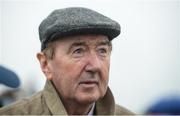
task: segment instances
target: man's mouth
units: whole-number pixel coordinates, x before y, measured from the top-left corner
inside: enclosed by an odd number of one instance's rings
[[[82,81],[78,84],[85,86],[83,87],[93,87],[97,85],[98,85],[98,81],[92,80],[88,80],[84,81]]]

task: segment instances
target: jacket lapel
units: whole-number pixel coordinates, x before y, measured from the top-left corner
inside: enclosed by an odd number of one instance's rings
[[[61,114],[66,115],[67,115],[67,113],[58,95],[58,94],[53,86],[51,81],[47,80],[46,83],[43,93],[43,94],[45,98],[46,103],[49,109],[53,115]]]
[[[104,97],[96,102],[95,110],[95,114],[98,115],[114,115],[115,109],[115,103],[114,98],[110,89],[109,90],[109,86],[107,90],[107,91]]]

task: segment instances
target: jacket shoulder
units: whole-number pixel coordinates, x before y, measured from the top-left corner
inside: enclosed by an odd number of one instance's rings
[[[14,114],[19,115],[24,114],[28,115],[26,114],[41,114],[43,113],[45,108],[46,108],[45,102],[42,95],[42,92],[39,92],[37,93],[32,96],[28,98],[23,99],[7,106],[1,108],[0,110],[0,114],[4,114],[4,115],[6,114],[11,115],[9,114]]]
[[[115,115],[134,115],[136,114],[132,112],[124,107],[117,104],[115,106]]]

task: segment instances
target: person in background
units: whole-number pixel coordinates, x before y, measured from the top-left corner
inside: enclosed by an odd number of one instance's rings
[[[165,97],[164,97],[155,102],[152,106],[149,107],[145,113],[145,114],[150,115],[180,115],[180,96],[178,95],[170,95]]]
[[[0,84],[4,86],[9,87],[9,90],[7,90],[7,89],[0,92],[0,107],[3,107],[5,105],[15,101],[15,98],[13,94],[15,92],[14,90],[18,88],[20,86],[20,82],[19,78],[16,73],[9,69],[5,67],[0,65]]]
[[[39,27],[39,33],[41,44],[41,51],[37,55],[42,71],[45,75],[47,79],[44,89],[38,93],[26,99],[24,99],[12,105],[0,109],[0,114],[14,114],[18,115],[23,114],[29,115],[31,114],[38,115],[36,114],[53,115],[61,114],[64,115],[129,115],[134,113],[121,106],[116,104],[112,92],[108,86],[110,63],[110,59],[112,48],[112,40],[117,37],[120,33],[120,27],[119,23],[93,10],[87,8],[77,7],[71,7],[69,8],[59,9],[55,10],[46,18],[42,21]]]

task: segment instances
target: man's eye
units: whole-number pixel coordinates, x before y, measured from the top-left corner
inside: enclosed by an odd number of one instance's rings
[[[79,57],[83,55],[84,53],[84,49],[82,48],[78,48],[73,51],[73,55],[76,57]]]
[[[104,56],[106,56],[108,54],[108,50],[105,48],[102,48],[98,49],[98,51],[99,55]]]
[[[107,50],[105,49],[100,49],[99,52],[102,53],[107,53]]]

